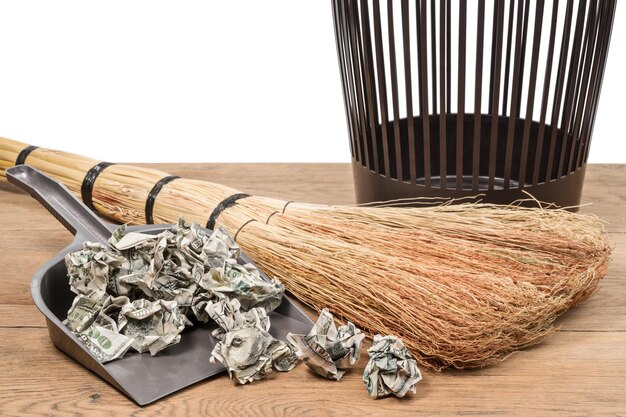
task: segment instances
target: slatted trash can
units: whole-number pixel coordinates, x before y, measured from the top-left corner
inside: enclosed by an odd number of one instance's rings
[[[411,197],[464,197],[482,195],[484,201],[504,204],[528,197],[524,190],[539,200],[569,206],[579,204],[617,0],[491,0],[332,0],[334,24],[357,198],[359,203]]]

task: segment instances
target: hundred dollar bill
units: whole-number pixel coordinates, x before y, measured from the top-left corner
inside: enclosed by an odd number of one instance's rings
[[[408,391],[416,393],[416,384],[423,378],[416,362],[404,345],[401,339],[393,336],[387,336],[375,335],[373,341],[373,345],[367,350],[370,358],[364,370],[363,381],[366,388],[369,394],[372,398],[378,398],[389,395],[394,395],[398,397],[403,397]]]
[[[225,366],[231,377],[235,376],[239,383],[243,384],[260,379],[273,370],[282,371],[289,371],[295,367],[298,358],[292,348],[286,343],[276,339],[268,333],[270,325],[269,319],[265,310],[261,308],[253,308],[247,312],[240,311],[240,302],[236,299],[226,299],[210,304],[206,311],[219,326],[213,333],[218,341],[211,355],[211,362],[219,361]]]
[[[365,336],[354,324],[350,322],[337,328],[329,311],[325,308],[321,311],[320,316],[308,335],[300,335],[289,333],[287,339],[297,350],[298,355],[311,370],[324,377],[330,379],[340,380],[346,369],[357,363],[359,359],[362,342]]]

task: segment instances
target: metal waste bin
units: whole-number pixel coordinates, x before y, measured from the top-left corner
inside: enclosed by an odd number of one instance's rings
[[[579,204],[617,0],[496,0],[492,1],[442,0],[332,0],[335,31],[357,198],[358,203],[413,197],[464,197],[480,195],[485,202],[507,203],[528,197],[524,190],[539,200],[567,207]]]

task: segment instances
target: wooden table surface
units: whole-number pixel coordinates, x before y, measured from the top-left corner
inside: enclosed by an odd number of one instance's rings
[[[415,394],[403,399],[389,398],[371,401],[361,381],[365,360],[338,382],[315,377],[302,364],[288,374],[274,374],[267,379],[244,386],[235,385],[225,374],[206,380],[146,407],[140,407],[56,349],[49,339],[43,317],[32,304],[29,285],[35,270],[69,243],[73,237],[31,198],[7,184],[0,184],[0,265],[0,415],[83,416],[100,416],[291,415],[323,416],[406,415],[510,415],[523,416],[556,415],[626,415],[626,165],[591,165],[588,169],[583,198],[584,212],[595,213],[608,222],[607,228],[615,245],[614,257],[608,274],[593,297],[564,316],[559,322],[561,329],[538,346],[521,351],[498,365],[474,371],[434,373],[425,372]],[[349,164],[156,164],[152,166],[178,175],[221,182],[252,193],[310,202],[331,203],[353,203],[354,196]]]

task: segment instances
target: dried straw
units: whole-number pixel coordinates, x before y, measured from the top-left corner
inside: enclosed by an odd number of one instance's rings
[[[502,359],[517,350],[536,343],[553,330],[555,318],[591,295],[606,272],[611,250],[601,221],[592,215],[576,214],[564,210],[478,204],[442,205],[437,207],[405,208],[402,201],[389,204],[396,207],[330,206],[302,204],[255,196],[240,200],[221,214],[217,223],[236,236],[237,241],[262,269],[280,278],[297,298],[314,308],[329,307],[336,316],[353,322],[368,332],[399,335],[422,364],[432,369],[481,367]],[[121,222],[144,223],[145,199],[155,183],[169,174],[157,170],[114,164],[99,175],[94,185],[93,200],[98,212]],[[197,180],[179,179],[164,186],[154,204],[155,223],[172,223],[180,216],[204,225],[217,203],[239,191],[222,185]],[[29,155],[27,163],[61,181],[78,194],[86,172],[99,161],[59,151],[38,148]],[[0,138],[0,174],[4,179],[4,169],[13,165],[18,154],[27,144]]]

